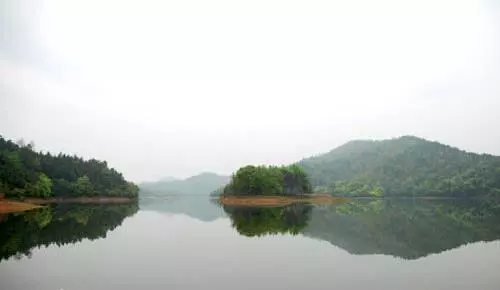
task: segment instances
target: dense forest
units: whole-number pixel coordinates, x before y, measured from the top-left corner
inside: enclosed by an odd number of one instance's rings
[[[94,196],[117,196],[138,197],[138,187],[134,184],[125,180],[121,173],[112,168],[109,168],[106,162],[93,159],[87,160],[78,157],[61,154],[55,155],[34,151],[33,144],[15,143],[0,136],[0,192],[8,196],[19,197],[43,197]]]
[[[284,166],[254,166],[250,165],[241,168],[233,175],[228,185],[226,185],[222,191],[223,195],[288,195],[305,194],[310,193],[312,189],[307,175],[301,167],[296,165]]]
[[[223,206],[224,210],[231,220],[233,227],[242,235],[251,237],[255,236],[285,234],[300,234],[313,238],[326,241],[351,253],[360,255],[383,254],[408,259],[415,259],[459,247],[465,244],[483,241],[492,241],[500,239],[500,203],[489,200],[473,200],[459,199],[437,200],[412,199],[408,200],[386,199],[358,199],[346,203],[328,206],[316,206],[301,204],[279,207]]]
[[[333,195],[352,196],[438,196],[461,197],[484,196],[500,196],[500,157],[491,155],[470,153],[445,145],[410,136],[406,136],[395,139],[378,141],[352,141],[325,154],[305,159],[298,163],[308,174],[315,191],[332,193]]]
[[[21,214],[0,215],[0,261],[12,257],[30,256],[32,248],[54,244],[61,245],[78,242],[84,239],[92,240],[106,237],[108,231],[112,230],[119,226],[125,218],[136,213],[138,209],[137,203],[129,203],[131,204],[97,205],[71,205],[63,204],[41,208]]]

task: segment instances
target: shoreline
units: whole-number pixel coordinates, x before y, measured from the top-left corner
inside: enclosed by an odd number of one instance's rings
[[[81,197],[63,198],[63,197],[43,199],[44,198],[26,198],[21,200],[13,199],[7,199],[0,195],[0,214],[7,214],[19,212],[27,211],[43,207],[44,205],[53,204],[69,204],[73,203],[78,204],[123,204],[130,203],[134,201],[134,199],[126,197]]]
[[[223,196],[219,197],[218,201],[220,205],[239,206],[285,206],[298,203],[304,203],[321,205],[330,204],[337,204],[344,203],[350,199],[339,197],[333,197],[329,195],[312,195],[310,196]]]
[[[92,204],[114,204],[129,203],[135,200],[127,197],[58,197],[56,198],[27,198],[23,199],[23,203],[24,202],[41,205],[47,204],[64,203],[69,203]]]
[[[42,207],[43,206],[35,204],[29,203],[16,201],[0,198],[0,214],[7,214],[19,212],[27,211]]]

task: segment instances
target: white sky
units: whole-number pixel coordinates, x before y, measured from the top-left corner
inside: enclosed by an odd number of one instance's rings
[[[496,0],[471,1],[351,1],[235,0],[123,1],[37,1],[0,0],[0,21],[3,36],[0,43],[0,133],[8,138],[34,140],[39,149],[71,153],[105,160],[134,181],[152,180],[167,176],[183,177],[205,171],[228,173],[247,163],[289,163],[307,156],[327,151],[352,139],[387,138],[410,134],[450,144],[467,150],[500,154],[500,5]]]

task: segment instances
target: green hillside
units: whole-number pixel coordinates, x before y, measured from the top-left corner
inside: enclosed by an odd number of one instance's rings
[[[124,179],[123,175],[113,168],[108,167],[107,162],[94,159],[86,160],[80,157],[63,154],[54,155],[35,151],[32,144],[24,145],[22,141],[17,144],[0,136],[0,192],[11,197],[41,197],[45,198],[54,197],[85,196],[116,196],[137,197],[138,189],[136,185]]]
[[[354,196],[461,196],[500,196],[500,157],[486,154],[477,154],[463,151],[453,147],[411,136],[404,136],[399,138],[380,141],[351,141],[327,153],[302,160],[299,163],[308,174],[312,184],[317,191],[329,192],[335,195]]]

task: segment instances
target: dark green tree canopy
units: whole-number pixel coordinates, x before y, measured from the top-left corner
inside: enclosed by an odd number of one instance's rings
[[[37,152],[33,150],[34,145],[31,143],[27,145],[21,146],[0,136],[0,192],[13,196],[22,197],[26,196],[41,197],[80,196],[118,196],[137,197],[138,189],[136,185],[126,181],[120,173],[113,168],[109,168],[106,162],[93,159],[87,160],[74,156],[61,154],[55,155],[48,153]]]
[[[302,168],[296,165],[284,166],[280,167],[276,166],[256,166],[250,165],[241,168],[233,175],[229,184],[223,190],[223,195],[285,195],[306,194],[311,192],[311,187],[307,175]]]

